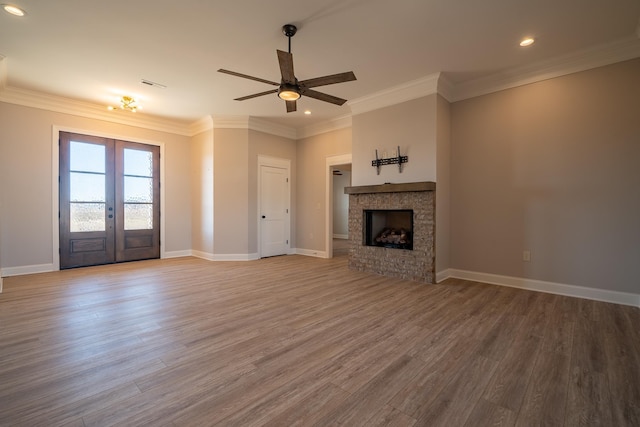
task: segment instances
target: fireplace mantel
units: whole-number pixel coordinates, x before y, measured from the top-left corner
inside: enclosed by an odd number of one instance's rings
[[[384,193],[412,192],[431,191],[435,191],[435,182],[415,182],[411,183],[405,183],[393,184],[389,183],[378,185],[345,187],[344,192],[346,194],[361,194]]]

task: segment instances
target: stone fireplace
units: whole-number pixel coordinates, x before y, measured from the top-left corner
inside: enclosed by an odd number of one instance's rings
[[[351,187],[345,188],[345,193],[349,195],[349,237],[350,243],[349,268],[356,270],[427,283],[435,283],[435,182],[418,182],[417,183],[391,184]],[[402,231],[409,235],[410,244],[377,244],[371,234],[379,235],[383,229],[396,231],[396,236],[387,240],[392,243],[403,239],[398,236]],[[407,219],[407,212],[411,212],[411,219]]]

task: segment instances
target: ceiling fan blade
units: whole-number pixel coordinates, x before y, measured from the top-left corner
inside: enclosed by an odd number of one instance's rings
[[[300,85],[309,88],[327,85],[357,80],[355,75],[352,71],[348,72],[331,75],[315,78],[310,79],[299,82]]]
[[[296,80],[294,72],[293,61],[293,56],[291,53],[277,50],[278,60],[279,62],[282,79],[285,83],[296,84]]]
[[[286,103],[287,113],[291,112],[295,112],[297,109],[297,104],[295,100],[293,101],[286,101]]]
[[[219,72],[235,76],[260,82],[272,85],[279,86],[280,84],[278,83],[263,79],[243,74],[236,72],[223,69],[219,69],[218,72]]]
[[[302,95],[312,98],[327,102],[338,105],[343,105],[347,100],[330,95],[313,90],[304,88],[301,88]]]
[[[276,93],[279,90],[277,89],[274,89],[267,91],[250,95],[234,99],[234,100],[239,101],[241,101],[258,97],[270,94]]]

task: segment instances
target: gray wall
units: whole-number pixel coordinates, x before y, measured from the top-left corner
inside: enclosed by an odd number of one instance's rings
[[[458,102],[451,105],[451,265],[456,269],[527,278],[587,287],[638,293],[640,272],[640,59],[624,62]],[[521,261],[524,249],[531,251],[531,263]]]

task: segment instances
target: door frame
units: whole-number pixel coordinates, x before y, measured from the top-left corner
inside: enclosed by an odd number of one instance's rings
[[[325,258],[333,258],[333,246],[332,242],[333,238],[333,195],[332,168],[339,165],[352,164],[352,154],[346,154],[342,155],[330,156],[326,157],[326,164],[325,171],[326,173],[325,188]]]
[[[165,258],[165,198],[165,176],[164,151],[165,147],[163,142],[153,141],[99,131],[75,128],[64,126],[52,125],[52,156],[52,163],[51,167],[52,173],[52,252],[53,266],[54,270],[60,270],[60,253],[59,214],[59,147],[59,137],[60,132],[68,132],[112,139],[122,140],[160,147],[160,258]]]
[[[261,168],[264,166],[285,169],[286,171],[286,176],[289,184],[287,194],[287,204],[289,207],[289,213],[286,218],[285,227],[287,231],[287,238],[288,242],[287,247],[287,254],[292,254],[291,235],[291,218],[292,214],[291,197],[292,182],[291,181],[291,160],[289,159],[279,158],[261,155],[258,155],[257,176],[257,204],[255,213],[257,225],[257,236],[256,236],[258,259],[262,258],[262,222],[260,216],[261,201],[262,195]]]

